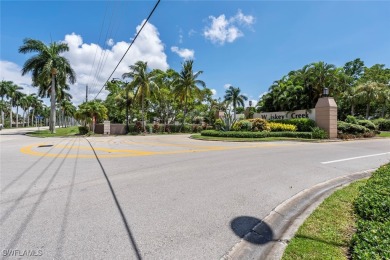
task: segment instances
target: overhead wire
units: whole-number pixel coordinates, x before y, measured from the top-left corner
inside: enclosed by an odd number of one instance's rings
[[[130,49],[133,45],[135,41],[139,35],[142,31],[144,27],[147,23],[153,14],[159,4],[161,0],[158,0],[154,7],[150,13],[147,18],[144,22],[140,29],[137,33],[133,39],[131,43],[122,57],[110,75],[105,82],[100,90],[97,94],[94,99],[96,99],[110,79],[115,72],[118,67]]]

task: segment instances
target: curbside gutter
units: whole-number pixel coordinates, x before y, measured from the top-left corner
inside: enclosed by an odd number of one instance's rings
[[[357,180],[369,177],[376,168],[364,171],[358,172],[341,177],[336,178],[316,185],[310,188],[303,190],[285,201],[274,209],[259,223],[248,233],[225,255],[221,259],[226,260],[241,259],[239,260],[256,259],[267,259],[277,260],[282,258],[285,249],[288,243],[294,236],[296,232],[310,214],[322,203],[324,199],[331,195],[334,191],[348,185]],[[247,241],[260,241],[267,241],[261,244],[254,244]],[[271,227],[273,234],[265,232],[267,226]]]

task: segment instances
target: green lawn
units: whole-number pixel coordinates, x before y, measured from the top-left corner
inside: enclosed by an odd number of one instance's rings
[[[190,136],[192,137],[190,138],[199,140],[216,141],[220,141],[241,142],[257,142],[278,141],[305,141],[312,142],[317,140],[315,139],[308,139],[298,138],[280,137],[276,137],[256,138],[237,138],[219,137],[205,136],[201,136],[201,134],[194,134]]]
[[[353,202],[358,194],[359,187],[363,186],[367,180],[360,180],[342,189],[335,192],[322,203],[309,217],[299,229],[295,236],[289,243],[283,256],[282,260],[299,259],[347,259],[351,236],[354,232],[355,228],[355,221],[356,217],[353,210]]]
[[[49,130],[45,130],[35,131],[27,134],[27,135],[35,137],[56,137],[69,136],[73,136],[79,134],[79,131],[78,126],[72,126],[74,127],[60,128],[56,128],[56,132],[55,134],[51,134]]]
[[[390,137],[390,131],[385,132],[387,131],[381,131],[381,133],[377,136],[382,137]]]

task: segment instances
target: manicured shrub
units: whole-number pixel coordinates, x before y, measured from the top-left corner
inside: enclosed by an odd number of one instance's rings
[[[79,131],[80,136],[81,135],[85,135],[89,132],[89,128],[86,126],[80,126],[78,127]]]
[[[276,137],[281,137],[302,138],[311,139],[312,137],[312,133],[308,132],[271,132],[267,131],[255,132],[233,131],[223,131],[209,130],[205,130],[201,132],[202,137],[203,136],[223,137],[240,138],[255,138]]]
[[[346,123],[354,124],[358,124],[358,120],[353,116],[352,115],[348,115],[346,119],[345,120]]]
[[[390,119],[386,119],[381,118],[373,120],[373,123],[378,127],[376,128],[380,131],[390,131]]]
[[[297,131],[300,132],[310,132],[312,128],[316,126],[316,124],[314,120],[307,118],[302,118],[300,119],[296,119],[278,120],[271,120],[268,122],[273,122],[285,124],[291,124],[297,126]]]
[[[225,125],[224,121],[220,118],[219,118],[217,119],[216,119],[214,124],[216,129],[217,130],[221,130]]]
[[[358,218],[357,230],[352,239],[351,247],[352,259],[390,259],[390,174],[390,163],[378,169],[367,182],[365,186],[360,189],[359,194],[354,203],[354,208]]]
[[[239,121],[234,123],[232,129],[235,131],[251,131],[252,129],[252,123],[250,121],[246,120],[241,120]]]
[[[338,121],[337,124],[338,131],[339,133],[348,134],[352,134],[354,135],[359,134],[363,134],[370,131],[369,130],[369,129],[363,126],[355,124],[347,123],[342,121]]]
[[[257,118],[253,119],[249,119],[248,121],[252,123],[252,130],[258,129],[255,131],[270,131],[270,128],[267,121],[263,119]]]
[[[314,127],[313,129],[312,127],[312,135],[313,139],[324,139],[328,138],[328,135],[326,131],[318,127]]]
[[[361,188],[360,192],[360,196],[356,199],[354,204],[356,213],[362,218],[366,220],[383,221],[390,221],[390,164],[385,165],[387,166],[383,166],[377,170],[367,182],[367,184]]]
[[[271,131],[272,132],[277,132],[284,131],[289,132],[287,131],[295,132],[297,131],[297,127],[295,125],[289,124],[285,124],[273,122],[269,122],[268,124],[269,124]]]
[[[375,131],[377,128],[375,124],[372,121],[368,120],[357,120],[357,124],[365,127],[372,131]]]
[[[357,232],[353,235],[352,242],[353,246],[352,253],[352,259],[360,259],[364,260],[369,259],[379,260],[384,259],[390,259],[390,221],[384,222],[368,221],[360,220],[357,225]]]

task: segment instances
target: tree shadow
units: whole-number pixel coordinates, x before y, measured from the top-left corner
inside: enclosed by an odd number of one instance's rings
[[[241,238],[253,244],[265,244],[269,242],[273,241],[273,232],[270,226],[265,222],[260,220],[260,219],[248,216],[241,216],[233,219],[230,223],[231,228],[236,235]]]

